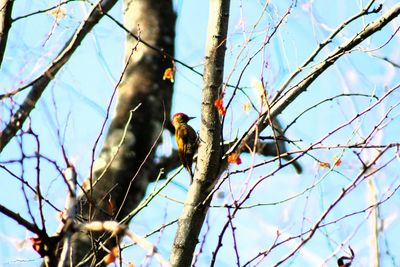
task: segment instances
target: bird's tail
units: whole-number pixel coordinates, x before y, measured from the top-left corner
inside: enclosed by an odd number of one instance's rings
[[[194,175],[192,170],[190,166],[188,165],[187,164],[186,168],[188,171],[190,175],[190,184],[192,184]]]

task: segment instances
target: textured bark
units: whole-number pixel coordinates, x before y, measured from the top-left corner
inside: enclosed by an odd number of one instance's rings
[[[198,236],[202,227],[209,205],[211,198],[206,199],[213,185],[218,178],[221,165],[221,124],[218,112],[214,105],[215,100],[220,97],[220,92],[223,79],[224,60],[226,47],[226,39],[228,24],[230,0],[211,0],[209,10],[209,18],[206,49],[204,76],[204,87],[202,93],[201,127],[200,134],[200,144],[194,181],[190,189],[185,203],[183,212],[179,220],[176,234],[170,258],[171,266],[190,266],[192,261],[194,251],[198,241]]]
[[[8,37],[9,30],[11,29],[11,17],[12,9],[14,1],[12,0],[1,0],[0,3],[0,67],[1,67],[6,47],[6,45]]]
[[[127,29],[154,47],[160,48],[163,53],[158,52],[149,48],[128,35],[125,53],[127,61],[133,48],[137,46],[133,54],[118,90],[118,100],[115,113],[93,175],[93,188],[85,195],[80,198],[78,209],[78,219],[86,221],[101,220],[121,220],[133,209],[139,204],[143,197],[149,182],[154,179],[158,172],[154,164],[155,145],[160,141],[158,137],[163,129],[163,122],[169,118],[172,94],[172,85],[170,81],[162,79],[165,69],[172,66],[171,60],[165,54],[173,56],[174,46],[174,31],[175,15],[172,9],[172,1],[144,0],[126,0],[124,8],[124,24]],[[74,237],[74,245],[72,249],[74,256],[74,266],[80,262],[86,262],[81,266],[90,266],[102,259],[106,253],[98,247],[98,235],[92,235],[77,233]],[[134,113],[125,136],[124,132],[131,110],[140,105]],[[114,155],[120,142],[124,138],[124,140],[115,159]],[[113,246],[117,240],[114,239],[107,243],[107,247]],[[110,210],[109,205],[112,201],[115,211]],[[105,170],[104,167],[108,162],[112,162]]]

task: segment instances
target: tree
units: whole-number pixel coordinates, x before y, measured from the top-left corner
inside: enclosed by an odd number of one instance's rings
[[[366,258],[373,260],[373,266],[392,261],[395,266],[397,259],[391,252],[399,243],[389,238],[393,229],[378,225],[389,222],[394,213],[385,214],[395,202],[395,194],[400,186],[396,175],[381,182],[378,178],[395,172],[399,143],[391,137],[396,134],[398,100],[392,97],[398,94],[398,80],[390,72],[398,73],[397,58],[389,54],[397,37],[396,20],[400,12],[400,4],[369,2],[335,26],[328,25],[311,7],[318,10],[318,3],[296,2],[234,3],[224,0],[210,0],[204,69],[200,70],[174,55],[174,33],[175,15],[170,1],[125,0],[123,9],[124,23],[120,23],[111,9],[118,1],[105,0],[95,4],[82,4],[90,9],[63,48],[50,59],[46,68],[41,65],[38,77],[15,89],[15,78],[2,96],[1,169],[7,177],[19,186],[26,212],[15,212],[12,205],[0,205],[1,212],[37,236],[31,239],[34,248],[51,267],[57,264],[90,266],[116,261],[121,265],[126,264],[133,244],[141,245],[145,254],[135,254],[132,260],[137,264],[146,253],[150,262],[153,258],[162,264],[175,266],[235,264],[239,266],[262,264],[277,266],[291,261],[300,266],[311,262],[320,264],[346,254],[341,260],[362,262]],[[70,143],[68,114],[62,120],[55,115],[54,134],[58,150],[55,154],[46,152],[46,134],[40,128],[40,116],[32,111],[53,84],[62,83],[63,71],[85,46],[85,37],[107,18],[113,29],[121,29],[127,35],[124,62],[106,103],[101,123],[93,129],[88,176],[85,180],[68,149]],[[177,79],[188,73],[198,87],[197,77],[202,77],[199,149],[193,183],[186,194],[179,194],[180,182],[170,183],[175,176],[179,161],[176,151],[169,156],[156,148],[169,137],[162,132],[174,132],[170,120],[174,71]],[[20,21],[38,17],[49,11],[54,17],[54,26],[74,24],[62,21],[80,1],[65,1],[54,7],[38,9],[33,13],[12,17],[11,9],[18,10],[13,1],[4,1],[1,46],[2,50],[12,42],[12,27]],[[290,48],[302,49],[301,39],[296,39],[296,47],[280,42],[281,36],[288,36],[292,21],[302,14],[313,14],[313,26],[323,34],[315,33],[314,51],[300,51],[298,63],[285,63],[285,57],[295,58]],[[176,205],[181,214],[178,221],[173,211],[167,212],[151,225],[159,227],[148,235],[156,233],[168,240],[157,245],[157,239],[150,237],[150,241],[140,236],[140,225],[152,212],[163,213],[158,205]],[[382,72],[373,68],[371,63],[380,64],[388,75],[377,80],[373,87],[369,77],[364,83],[351,81],[351,71],[357,70],[353,77]],[[366,233],[371,237],[371,252],[368,256],[357,243],[357,237]],[[64,189],[65,210],[56,195],[44,193],[56,186]],[[61,222],[58,229],[51,231],[49,215],[60,211]],[[322,82],[320,78],[331,79],[343,77],[342,89]],[[51,30],[44,43],[57,51],[54,40],[58,30]],[[54,91],[50,97],[55,112],[60,112],[61,106]],[[228,27],[230,11],[234,21],[240,17],[236,32]],[[341,72],[350,71],[349,77],[332,76],[332,66]],[[353,201],[366,191],[370,196],[368,201]],[[290,212],[290,220],[270,218]],[[248,11],[257,6],[258,17],[250,17]],[[294,171],[301,172],[300,163],[305,171],[298,179],[293,177]],[[249,231],[248,224],[257,222],[262,224]],[[339,231],[350,222],[357,224],[346,228],[345,234]],[[250,88],[251,72],[258,72]],[[332,89],[318,92],[317,87],[323,86]],[[348,67],[343,62],[355,62],[355,67]],[[114,114],[112,110],[115,94],[117,98]],[[360,62],[369,61],[366,70]],[[271,54],[283,50],[287,55]],[[96,99],[92,94],[86,104]],[[187,198],[183,206],[178,199]],[[325,247],[313,243],[327,242]],[[58,178],[45,180],[44,175]],[[358,86],[347,91],[347,85]],[[267,241],[258,244],[263,235]],[[244,39],[235,39],[238,32]],[[309,98],[302,97],[308,89]],[[164,252],[159,246],[169,247]]]

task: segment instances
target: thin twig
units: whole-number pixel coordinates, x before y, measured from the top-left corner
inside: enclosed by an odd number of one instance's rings
[[[20,130],[26,119],[34,108],[37,102],[48,85],[58,72],[71,57],[74,52],[88,34],[104,15],[104,13],[110,10],[118,0],[100,0],[92,9],[87,17],[80,25],[74,34],[66,44],[64,48],[40,76],[30,83],[22,88],[27,88],[32,86],[32,88],[25,99],[23,103],[18,110],[12,117],[0,136],[0,153],[8,143],[15,135]]]

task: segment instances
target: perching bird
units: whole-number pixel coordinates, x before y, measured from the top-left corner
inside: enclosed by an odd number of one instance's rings
[[[337,261],[337,263],[338,267],[349,267],[351,266],[355,256],[354,252],[350,246],[349,245],[349,249],[350,251],[351,257],[345,256],[340,257]],[[345,263],[345,260],[349,262]]]
[[[352,263],[353,258],[344,256],[340,258],[337,261],[337,263],[338,267],[350,267]],[[349,262],[347,263],[344,262],[344,260],[349,260]]]
[[[178,149],[178,153],[181,161],[183,165],[188,171],[191,177],[191,183],[193,178],[193,173],[191,167],[192,167],[193,159],[194,155],[197,150],[198,144],[197,135],[194,129],[189,125],[188,126],[188,121],[195,117],[190,117],[183,113],[175,113],[172,118],[172,124],[175,129],[175,136]]]

